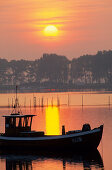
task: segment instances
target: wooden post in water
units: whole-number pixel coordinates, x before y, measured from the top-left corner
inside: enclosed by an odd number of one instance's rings
[[[31,107],[31,98],[30,100],[30,109]]]
[[[82,96],[82,113],[83,111],[83,107],[84,103],[83,94]]]
[[[60,104],[59,97],[57,95],[57,105],[59,108]]]
[[[13,107],[13,97],[12,99],[12,109]]]
[[[26,107],[26,98],[25,96],[24,103],[24,107]]]
[[[8,99],[8,107],[10,107],[9,98]]]
[[[111,105],[110,100],[110,96],[109,96],[108,100],[109,110],[110,108],[110,103]]]
[[[68,107],[69,105],[69,93],[68,95]]]
[[[32,98],[35,100],[33,100],[34,102],[34,107],[36,107],[36,97]]]
[[[17,90],[18,86],[16,84],[16,97],[15,102],[15,106],[18,107],[18,101],[17,94]]]
[[[83,94],[82,96],[82,108],[83,106]]]
[[[53,98],[52,96],[51,105],[53,108]]]
[[[39,99],[39,108],[40,106],[40,97]]]
[[[43,101],[44,103],[43,96],[41,102],[41,107],[45,106],[44,105]]]

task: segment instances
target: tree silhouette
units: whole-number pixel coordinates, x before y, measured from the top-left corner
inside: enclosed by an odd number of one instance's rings
[[[8,61],[5,59],[0,59],[0,85],[13,85],[18,84],[22,86],[22,85],[26,85],[26,87],[34,85],[35,85],[36,88],[37,84],[40,88],[44,83],[44,87],[48,87],[47,86],[48,83],[50,88],[52,88],[54,84],[55,86],[53,87],[58,88],[58,86],[63,87],[66,85],[67,88],[74,87],[74,85],[81,85],[79,84],[85,85],[82,87],[84,87],[91,84],[93,87],[93,85],[102,84],[109,86],[111,86],[112,80],[112,51],[111,50],[107,51],[98,51],[96,55],[84,55],[77,58],[72,59],[72,61],[68,60],[65,56],[62,56],[54,54],[43,54],[43,56],[39,59],[33,61],[23,60],[14,60]]]

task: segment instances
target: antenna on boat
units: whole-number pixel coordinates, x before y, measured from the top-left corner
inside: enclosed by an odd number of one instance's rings
[[[13,107],[13,110],[11,114],[13,115],[14,114],[18,114],[22,113],[20,108],[18,99],[17,94],[17,90],[18,86],[16,84],[16,94],[15,103]]]

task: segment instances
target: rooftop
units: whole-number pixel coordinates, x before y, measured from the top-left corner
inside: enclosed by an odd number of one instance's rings
[[[37,115],[28,114],[26,115],[15,114],[11,114],[9,115],[4,115],[1,117],[14,118],[16,117],[17,118],[28,117],[32,117]]]

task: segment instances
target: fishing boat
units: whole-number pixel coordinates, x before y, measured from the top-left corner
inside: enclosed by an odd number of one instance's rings
[[[14,107],[14,111],[9,115],[4,115],[5,121],[5,133],[1,133],[0,136],[0,148],[19,149],[27,149],[25,148],[32,149],[36,149],[40,150],[44,149],[67,150],[71,149],[78,150],[88,150],[92,149],[92,150],[97,148],[101,140],[103,131],[103,125],[100,126],[96,128],[92,129],[91,128],[89,124],[84,124],[81,130],[75,130],[66,132],[65,130],[65,126],[62,126],[62,134],[60,135],[47,135],[42,131],[32,131],[31,129],[33,117],[37,115],[29,114],[25,114],[25,115],[19,110],[17,110],[18,106],[17,91],[17,87],[16,89],[16,98]]]
[[[64,149],[62,150],[71,149],[80,150],[87,149],[85,150],[95,149],[97,148],[99,144],[102,137],[103,127],[103,125],[97,128],[91,129],[89,124],[84,124],[82,130],[75,131],[77,130],[65,132],[65,128],[63,125],[62,130],[62,135],[45,135],[43,131],[33,131],[31,130],[32,120],[35,115],[30,114],[24,115],[19,114],[21,113],[15,113],[17,114],[6,115],[2,116],[5,118],[5,133],[0,134],[0,148],[16,148],[16,149],[20,148],[25,149],[23,148],[40,149]]]

